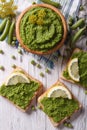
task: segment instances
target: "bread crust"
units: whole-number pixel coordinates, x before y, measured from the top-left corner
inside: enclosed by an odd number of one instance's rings
[[[73,114],[75,114],[79,111],[78,110],[82,109],[82,105],[77,99],[71,92],[63,83],[58,80],[55,84],[54,84],[44,93],[38,98],[38,102],[41,107],[42,111],[44,108],[45,107],[41,104],[41,100],[45,97],[46,97],[49,91],[50,90],[57,85],[60,85],[66,88],[67,88],[67,90],[71,93],[72,97],[73,98],[78,101],[79,107],[80,108],[74,111],[74,112],[71,116],[67,117],[66,117],[62,120],[56,123],[57,122],[54,122],[52,118],[48,116],[48,117],[55,128],[56,127],[60,125],[69,118],[72,117]]]
[[[40,94],[41,95],[43,87],[43,84],[38,80],[34,78],[26,72],[25,73],[25,69],[24,71],[21,67],[16,67],[11,74],[17,72],[21,72],[26,75],[29,79],[38,83],[39,83],[39,87],[37,91],[35,93],[28,105],[25,109],[23,109],[15,104],[7,98],[3,96],[5,99],[6,99],[15,106],[23,112],[27,112],[28,110],[29,109],[30,109],[32,102],[36,97],[37,95],[37,98]],[[6,82],[2,83],[5,84],[5,83]],[[9,79],[9,76],[8,77]]]

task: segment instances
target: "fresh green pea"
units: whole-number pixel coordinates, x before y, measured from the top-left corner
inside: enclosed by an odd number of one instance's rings
[[[18,52],[19,54],[23,55],[23,53],[21,49],[19,49]]]
[[[3,32],[0,37],[0,41],[3,41],[6,37],[9,31],[11,21],[9,20],[7,20],[5,28]]]
[[[74,21],[73,17],[69,16],[69,21],[72,22]]]
[[[31,3],[34,4],[36,4],[36,2]]]
[[[81,19],[79,19],[76,23],[71,26],[71,29],[75,30],[76,29],[81,26],[84,25],[85,21],[82,17]]]
[[[13,40],[14,41],[18,40],[17,39],[14,35]]]
[[[71,43],[75,43],[84,33],[86,29],[86,27],[82,27],[84,28],[79,29],[73,37],[71,41],[73,42]]]
[[[42,71],[40,74],[41,77],[44,77],[44,73]]]
[[[51,73],[49,69],[48,68],[44,71],[49,74]]]
[[[11,44],[13,47],[15,45],[15,41],[12,41]]]
[[[4,54],[4,51],[2,50],[0,50],[0,54]]]
[[[72,22],[70,21],[68,21],[68,25],[71,26],[72,26]]]
[[[5,18],[0,25],[0,31],[1,33],[4,29],[7,21],[7,18]]]
[[[31,64],[35,66],[36,64],[37,63],[33,60],[31,60]]]
[[[15,28],[15,22],[14,20],[11,24],[8,36],[8,44],[11,44],[13,39],[13,35]]]
[[[64,125],[65,127],[69,128],[73,128],[72,124],[69,122],[65,122]]]
[[[4,71],[5,70],[4,66],[0,66],[0,70]]]
[[[14,65],[13,63],[12,68],[14,68],[15,70],[16,66],[15,63]]]
[[[68,21],[69,26],[73,26],[72,25],[74,21],[74,20],[70,15]]]
[[[41,69],[41,65],[39,64],[37,64],[37,68]]]
[[[84,9],[84,6],[81,5],[79,9],[81,11],[85,10]]]
[[[40,0],[43,2],[54,6],[58,8],[61,8],[61,4],[60,3],[49,0]]]
[[[69,125],[65,122],[64,125],[66,127]]]
[[[34,112],[36,110],[35,106],[32,106],[31,108]]]
[[[69,128],[73,128],[72,124],[70,122],[68,125]]]
[[[16,58],[13,54],[12,57],[11,55],[12,59],[16,60]]]

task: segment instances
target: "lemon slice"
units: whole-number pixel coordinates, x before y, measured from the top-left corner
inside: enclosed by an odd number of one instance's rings
[[[5,83],[5,85],[16,85],[18,83],[29,83],[30,82],[29,78],[25,75],[19,72],[14,72],[16,73],[13,73],[10,75]]]
[[[68,90],[68,89],[63,86],[56,86],[52,88],[51,88],[48,93],[47,96],[48,97],[61,97],[65,98],[72,99],[72,95],[71,94]]]
[[[75,58],[71,60],[68,65],[68,71],[69,75],[71,78],[73,80],[77,82],[79,82],[80,78],[79,73],[79,69],[78,62],[78,58]]]

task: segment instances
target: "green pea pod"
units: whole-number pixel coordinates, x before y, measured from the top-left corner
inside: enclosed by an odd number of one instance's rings
[[[7,20],[5,28],[3,32],[0,37],[0,41],[3,41],[6,37],[9,31],[11,21],[9,20]]]
[[[71,29],[74,30],[83,25],[84,25],[85,21],[82,17],[81,19],[79,19],[76,23],[71,26]]]
[[[11,43],[13,39],[13,35],[15,28],[15,22],[14,20],[11,24],[8,36],[8,44],[12,44]]]
[[[75,43],[84,33],[86,29],[86,27],[82,27],[84,28],[79,29],[73,37],[72,39],[72,43]]]
[[[49,0],[40,0],[43,2],[54,6],[58,8],[61,8],[61,4],[60,3]]]
[[[5,18],[0,25],[0,31],[1,33],[4,29],[7,21],[7,18]]]

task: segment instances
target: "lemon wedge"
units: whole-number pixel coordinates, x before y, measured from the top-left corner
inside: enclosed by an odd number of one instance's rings
[[[16,85],[18,83],[29,83],[30,81],[28,77],[24,74],[20,72],[14,72],[16,73],[12,73],[8,78],[5,83],[5,85]]]
[[[48,97],[61,97],[65,98],[72,99],[72,95],[71,94],[68,90],[68,89],[63,86],[56,86],[52,88],[51,88],[48,93],[47,96]]]
[[[78,58],[75,58],[71,60],[68,65],[68,72],[71,79],[77,82],[79,82],[80,78],[79,73],[79,69],[78,62]]]

